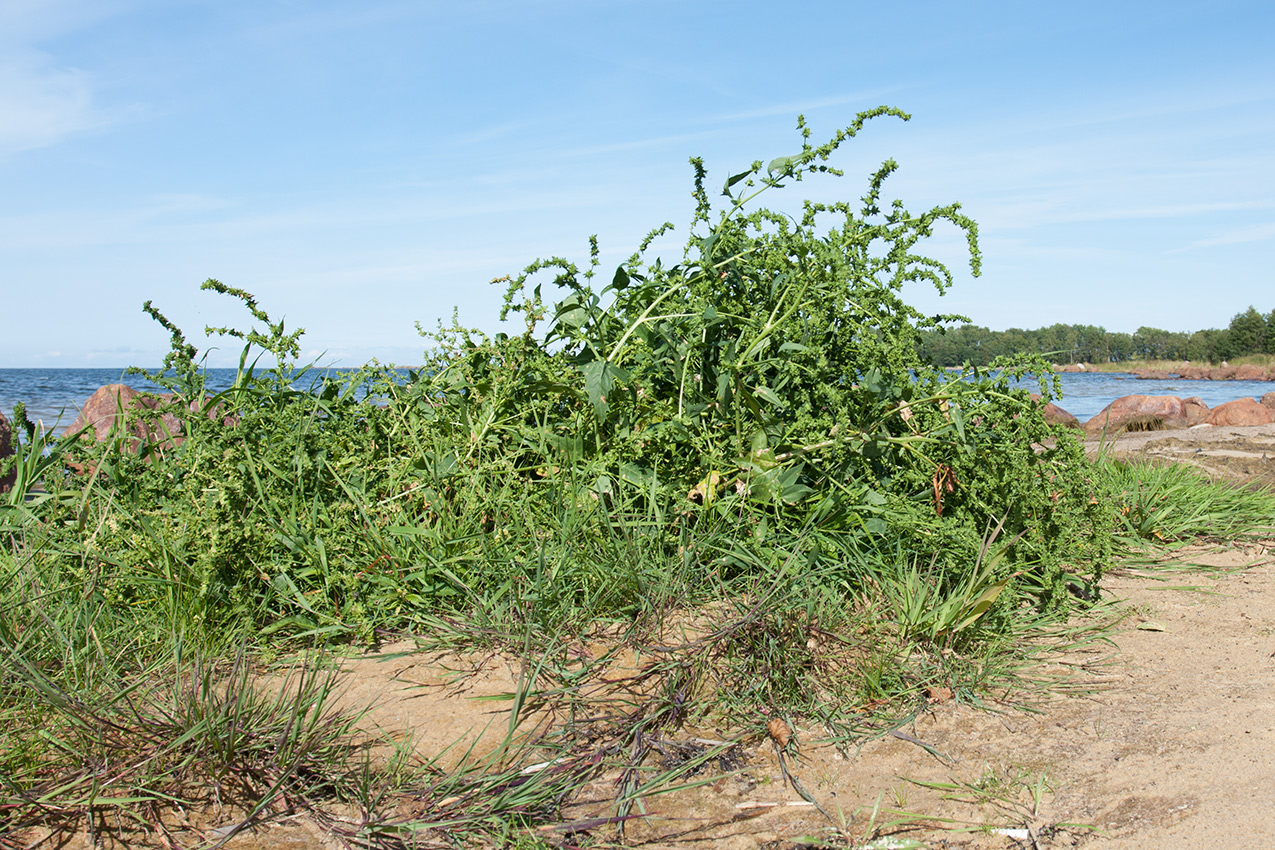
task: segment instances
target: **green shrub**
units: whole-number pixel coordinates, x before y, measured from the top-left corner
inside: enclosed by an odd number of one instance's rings
[[[504,312],[523,316],[523,333],[491,337],[456,326],[433,335],[426,365],[407,377],[371,366],[345,382],[313,379],[297,364],[299,331],[286,332],[248,294],[211,280],[204,287],[243,302],[255,323],[252,330],[209,329],[245,342],[237,381],[223,393],[208,393],[198,354],[179,329],[148,303],[145,308],[172,336],[172,351],[153,380],[174,393],[184,442],[171,450],[131,454],[122,440],[67,448],[92,479],[70,479],[25,530],[104,577],[112,599],[147,612],[158,596],[171,610],[155,629],[243,629],[370,638],[377,629],[410,627],[446,611],[481,611],[560,624],[587,616],[633,615],[674,572],[684,595],[749,573],[751,560],[729,554],[742,548],[833,558],[845,587],[862,588],[871,570],[845,552],[893,552],[899,545],[929,561],[938,592],[967,586],[991,528],[999,524],[1008,547],[990,581],[1013,580],[999,604],[1010,609],[1025,597],[1041,608],[1062,605],[1068,570],[1096,571],[1105,556],[1110,518],[1073,438],[1052,432],[1024,391],[1009,389],[1009,373],[953,373],[930,369],[916,357],[917,334],[945,317],[926,318],[902,300],[906,284],[951,285],[947,267],[917,252],[919,242],[944,223],[967,234],[972,272],[978,273],[977,227],[953,204],[916,214],[881,197],[893,160],[873,172],[860,204],[805,202],[796,216],[753,207],[757,195],[835,171],[828,159],[871,118],[908,116],[885,107],[864,113],[824,145],[813,146],[801,120],[801,151],[729,177],[714,210],[702,162],[693,159],[696,212],[679,262],[646,256],[660,228],[600,287],[597,246],[585,271],[560,257],[533,263],[509,283]],[[535,573],[543,590],[531,612],[524,596]],[[1044,365],[1024,360],[1015,374]]]

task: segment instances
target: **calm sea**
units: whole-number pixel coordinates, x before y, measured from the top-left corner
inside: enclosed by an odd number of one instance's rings
[[[0,410],[9,416],[16,401],[26,402],[29,417],[59,431],[70,424],[87,398],[99,387],[112,383],[124,383],[138,389],[157,389],[137,376],[125,376],[122,369],[0,369]],[[1275,382],[1239,381],[1140,380],[1129,374],[1110,373],[1068,373],[1060,375],[1065,396],[1058,404],[1084,422],[1116,398],[1130,394],[1198,396],[1210,407],[1245,396],[1259,398],[1266,392],[1275,391]],[[235,369],[208,369],[209,388],[215,391],[229,386],[235,377]],[[1025,388],[1035,389],[1035,380],[1022,383]]]
[[[0,369],[0,411],[10,418],[14,403],[21,401],[26,404],[28,417],[34,422],[42,422],[57,434],[72,423],[85,401],[100,387],[114,383],[121,383],[139,390],[162,391],[138,375],[125,375],[123,369],[96,368],[76,369]],[[238,370],[232,368],[216,369],[211,367],[207,372],[207,387],[212,393],[228,388],[233,382]],[[324,372],[315,369],[305,376],[305,385],[325,374],[339,375],[356,370],[332,369]]]

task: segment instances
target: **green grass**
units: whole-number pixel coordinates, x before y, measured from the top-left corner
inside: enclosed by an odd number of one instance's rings
[[[1247,488],[1227,482],[1211,482],[1197,470],[1187,466],[1136,463],[1107,460],[1097,465],[1106,478],[1105,484],[1114,498],[1119,519],[1115,530],[1122,547],[1134,551],[1150,542],[1169,544],[1204,541],[1229,541],[1275,533],[1275,493]]]

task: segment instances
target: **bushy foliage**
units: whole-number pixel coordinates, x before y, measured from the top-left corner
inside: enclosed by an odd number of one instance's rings
[[[696,211],[681,262],[646,257],[646,246],[671,226],[659,227],[599,291],[596,247],[586,269],[560,258],[535,262],[509,284],[505,310],[526,318],[524,334],[490,339],[456,329],[437,338],[437,358],[400,397],[417,397],[415,426],[435,445],[467,448],[442,462],[481,483],[493,465],[523,479],[529,493],[596,507],[599,514],[647,517],[670,529],[735,524],[755,543],[794,546],[800,536],[854,537],[864,546],[892,545],[901,534],[916,551],[940,551],[954,578],[967,569],[989,529],[1006,517],[1005,534],[1017,541],[1006,569],[1021,570],[1044,605],[1060,601],[1064,559],[1102,560],[1103,526],[1078,445],[1049,431],[1026,393],[1009,390],[1007,377],[936,372],[916,356],[918,333],[938,322],[909,307],[901,295],[906,284],[951,285],[950,270],[915,249],[942,222],[966,232],[973,271],[978,272],[977,228],[954,204],[913,214],[900,201],[883,202],[883,185],[897,166],[890,160],[873,173],[859,205],[803,203],[799,216],[750,207],[757,195],[818,174],[840,175],[827,160],[871,118],[904,114],[884,108],[865,113],[824,145],[812,146],[803,122],[801,151],[729,177],[721,211],[713,210],[702,163],[694,159]]]
[[[937,589],[967,587],[993,532],[1003,550],[986,582],[1005,588],[1000,607],[1062,605],[1069,570],[1097,571],[1104,559],[1110,513],[1087,476],[1081,448],[1070,436],[1052,433],[1025,392],[1008,389],[1009,372],[941,373],[917,357],[919,334],[947,317],[926,318],[905,303],[908,285],[951,286],[951,271],[917,249],[938,226],[956,227],[968,237],[971,271],[978,273],[977,227],[953,204],[915,213],[882,195],[894,161],[876,168],[859,203],[804,203],[794,216],[754,206],[756,196],[817,176],[840,176],[829,159],[872,118],[908,116],[886,107],[864,113],[822,146],[800,121],[801,150],[730,176],[714,209],[703,163],[692,159],[696,207],[683,254],[675,263],[648,254],[659,227],[602,286],[596,245],[584,270],[561,257],[535,262],[508,283],[505,312],[523,317],[522,333],[489,336],[457,326],[434,333],[426,365],[408,376],[371,366],[349,381],[313,380],[296,363],[300,331],[286,332],[245,293],[210,280],[205,287],[243,302],[256,324],[253,330],[210,329],[244,341],[238,380],[224,393],[207,393],[195,348],[148,302],[147,309],[172,335],[172,353],[153,379],[176,395],[167,409],[182,420],[181,445],[131,455],[125,441],[59,444],[55,450],[92,477],[66,480],[22,529],[104,578],[94,587],[131,606],[166,603],[186,626],[369,636],[378,628],[402,628],[449,610],[511,612],[560,624],[576,610],[619,613],[641,610],[670,577],[643,571],[648,563],[676,564],[682,589],[748,573],[752,549],[830,559],[844,587],[865,587],[865,553],[902,551],[936,565]],[[254,350],[271,355],[271,367],[258,370]],[[1016,370],[1044,372],[1043,363],[1023,361]]]

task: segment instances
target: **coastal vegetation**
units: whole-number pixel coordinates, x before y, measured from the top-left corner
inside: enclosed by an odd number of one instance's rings
[[[942,327],[922,329],[919,344],[922,359],[935,366],[949,367],[967,364],[984,367],[999,357],[1021,354],[1038,354],[1057,363],[1083,363],[1126,370],[1132,362],[1162,361],[1176,365],[1184,361],[1215,364],[1225,361],[1234,362],[1243,358],[1265,363],[1275,354],[1275,309],[1264,315],[1251,306],[1234,316],[1227,328],[1199,330],[1191,333],[1166,331],[1143,326],[1132,334],[1110,332],[1099,326],[1058,324],[1033,330],[1013,328],[998,332],[968,323],[950,323]]]
[[[976,225],[953,204],[916,212],[884,195],[893,160],[872,171],[859,203],[802,203],[794,214],[757,207],[758,195],[841,173],[829,160],[871,120],[908,117],[885,107],[867,112],[819,146],[801,120],[799,150],[729,176],[715,205],[703,162],[692,160],[695,210],[680,258],[647,256],[659,226],[618,269],[552,257],[508,278],[504,314],[522,327],[493,337],[454,324],[427,335],[427,362],[406,379],[373,363],[349,378],[316,377],[298,360],[300,331],[287,332],[248,293],[211,280],[203,288],[243,304],[250,328],[214,330],[243,344],[237,380],[221,393],[206,388],[200,353],[155,305],[145,309],[171,335],[171,353],[151,379],[172,394],[164,404],[122,411],[108,438],[46,435],[15,410],[17,481],[0,505],[0,841],[22,846],[49,833],[116,831],[158,846],[219,845],[259,820],[302,815],[351,846],[556,845],[588,831],[623,830],[651,796],[710,781],[740,740],[763,738],[792,755],[802,726],[847,746],[894,730],[937,699],[1027,705],[1044,685],[1031,671],[1039,659],[1094,640],[1099,579],[1115,563],[1152,545],[1251,532],[1269,521],[1275,500],[1132,465],[1088,462],[1077,437],[1047,425],[1040,410],[1054,388],[1042,357],[1001,358],[998,371],[934,369],[919,353],[938,325],[906,304],[905,286],[951,286],[953,274],[919,246],[939,226],[965,234],[972,273],[980,267]],[[406,638],[421,646],[511,653],[522,661],[503,744],[489,754],[449,765],[379,736],[334,704],[340,655]],[[620,649],[647,658],[622,712],[590,702]],[[591,820],[562,826],[563,812],[582,787],[606,777],[611,807]],[[682,728],[715,728],[725,740],[668,758]],[[516,734],[521,716],[543,709],[559,722],[530,741]],[[1040,401],[1008,384],[1022,374],[1040,375]],[[150,439],[128,428],[135,417],[152,422]],[[168,413],[179,426],[155,438]]]

